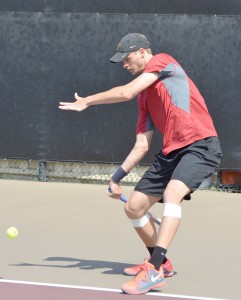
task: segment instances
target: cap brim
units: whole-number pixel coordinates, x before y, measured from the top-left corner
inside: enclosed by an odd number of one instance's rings
[[[130,52],[117,52],[114,56],[109,59],[111,61],[109,62],[116,63],[123,61],[127,56],[128,56]]]

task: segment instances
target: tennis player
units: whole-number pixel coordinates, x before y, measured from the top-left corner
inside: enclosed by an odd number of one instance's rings
[[[148,151],[151,143],[154,127],[156,127],[163,136],[162,149],[155,157],[154,162],[145,173],[136,186],[129,200],[125,206],[125,211],[136,231],[150,252],[150,257],[141,264],[124,270],[126,274],[135,275],[132,280],[122,286],[123,292],[129,294],[142,294],[164,285],[164,276],[172,276],[173,272],[170,260],[166,258],[167,251],[177,231],[182,215],[181,203],[183,199],[189,200],[193,192],[199,187],[202,182],[212,175],[219,166],[222,154],[216,130],[203,98],[196,86],[185,72],[180,64],[170,55],[162,53],[153,55],[150,47],[150,43],[144,35],[137,33],[130,33],[123,37],[118,45],[116,53],[109,60],[113,63],[122,63],[123,67],[134,75],[138,75],[134,80],[125,85],[119,86],[106,91],[83,98],[75,94],[76,101],[72,103],[60,102],[59,108],[63,110],[71,110],[82,111],[92,105],[106,104],[129,101],[138,95],[138,120],[136,130],[136,141],[133,148],[122,164],[114,173],[109,184],[111,190],[110,197],[118,199],[121,193],[120,181],[141,161]],[[157,202],[163,202],[163,215],[162,222],[157,233],[153,223],[146,212]]]

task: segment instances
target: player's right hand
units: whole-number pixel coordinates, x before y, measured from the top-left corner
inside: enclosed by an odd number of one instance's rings
[[[110,195],[108,196],[115,199],[119,199],[122,193],[122,192],[121,188],[119,184],[111,180],[109,184],[109,187],[107,191],[107,195]]]
[[[77,93],[75,93],[75,97],[76,101],[71,103],[72,102],[60,102],[59,105],[59,109],[64,110],[68,110],[81,111],[85,110],[88,106],[86,103],[85,98],[79,97]]]

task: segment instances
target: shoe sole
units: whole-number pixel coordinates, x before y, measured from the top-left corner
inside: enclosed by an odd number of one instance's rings
[[[145,294],[151,290],[153,289],[162,287],[165,283],[165,281],[162,281],[162,282],[155,285],[149,288],[148,288],[145,290],[140,291],[136,290],[127,290],[121,289],[124,294],[137,295],[141,294]]]

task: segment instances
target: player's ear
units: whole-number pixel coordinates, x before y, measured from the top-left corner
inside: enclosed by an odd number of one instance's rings
[[[144,58],[145,56],[145,49],[144,48],[140,48],[138,51],[140,52],[141,58]]]

